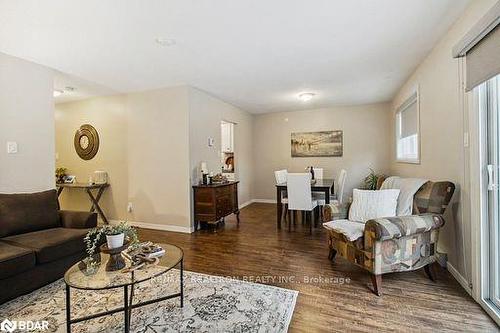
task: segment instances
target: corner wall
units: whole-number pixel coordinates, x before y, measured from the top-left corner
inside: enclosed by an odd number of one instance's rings
[[[53,71],[45,67],[17,58],[0,53],[0,193],[31,192],[53,189],[55,185],[54,140],[54,111],[53,88]],[[18,154],[7,154],[6,145],[8,141],[15,141],[18,145]]]
[[[199,169],[201,161],[206,161],[210,171],[216,173],[221,172],[221,128],[220,124],[222,120],[235,123],[234,134],[235,172],[236,179],[240,181],[238,188],[240,205],[249,202],[252,198],[253,172],[252,168],[253,162],[253,126],[254,116],[249,113],[216,98],[200,90],[189,87],[189,102],[190,170],[191,184],[197,184],[201,175]],[[215,138],[215,145],[211,147],[208,146],[208,137]]]
[[[108,172],[110,187],[105,191],[101,200],[102,207],[109,220],[127,220],[139,226],[168,230],[187,232],[191,231],[189,201],[190,196],[189,181],[189,139],[187,87],[168,88],[130,94],[95,98],[56,105],[56,115],[58,166],[68,167],[68,173],[76,175],[79,182],[86,182],[95,170],[103,170]],[[100,146],[97,155],[90,161],[83,160],[76,154],[73,144],[74,133],[84,123],[92,124],[98,131],[100,138]],[[63,209],[88,210],[90,206],[89,197],[82,191],[65,189],[60,197]],[[132,212],[127,212],[127,204],[132,203]]]

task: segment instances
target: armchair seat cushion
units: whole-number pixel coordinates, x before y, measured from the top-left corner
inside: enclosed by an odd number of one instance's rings
[[[422,233],[439,228],[444,225],[444,218],[439,214],[422,214],[420,215],[403,216],[382,218],[369,220],[366,224],[366,231],[371,233],[374,240],[378,240],[382,241]]]
[[[323,227],[334,232],[342,234],[348,241],[353,242],[363,237],[364,233],[365,224],[360,222],[356,222],[345,219],[339,219],[341,220],[336,220],[324,223],[323,222]]]
[[[85,253],[85,244],[83,239],[88,231],[88,229],[54,228],[43,230],[7,237],[2,239],[9,244],[34,251],[36,256],[36,262],[40,264],[54,261],[67,256],[81,252],[81,253]]]

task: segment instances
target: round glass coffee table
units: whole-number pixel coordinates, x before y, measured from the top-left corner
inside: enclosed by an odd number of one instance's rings
[[[80,322],[120,312],[124,312],[124,331],[129,333],[130,329],[131,310],[135,308],[177,297],[180,297],[180,306],[183,307],[183,251],[178,246],[167,244],[158,244],[165,250],[165,254],[160,258],[158,263],[149,265],[141,269],[125,272],[121,270],[109,272],[105,270],[109,255],[101,253],[101,260],[96,267],[87,269],[87,265],[82,261],[69,268],[65,274],[64,279],[66,286],[66,322],[67,333],[71,332],[71,325]],[[124,306],[108,311],[102,312],[79,318],[71,318],[70,288],[85,290],[103,290],[119,288],[123,288],[123,294]],[[180,291],[177,293],[134,304],[133,305],[134,285],[154,278],[166,273],[177,266],[179,266],[180,278]],[[126,265],[124,269],[130,267],[130,261],[125,258]]]

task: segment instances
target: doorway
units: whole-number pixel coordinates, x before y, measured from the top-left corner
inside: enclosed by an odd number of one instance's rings
[[[221,121],[221,156],[222,172],[225,177],[229,180],[235,180],[235,169],[234,138],[234,134],[235,124],[231,122],[225,121]]]
[[[481,191],[480,198],[482,209],[479,234],[480,249],[479,254],[479,296],[482,302],[494,313],[498,316],[500,310],[500,184],[500,74],[475,88],[475,101],[480,121],[480,142],[481,160],[480,181]]]

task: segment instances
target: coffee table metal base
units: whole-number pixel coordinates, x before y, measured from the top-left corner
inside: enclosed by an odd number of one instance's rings
[[[129,286],[127,285],[123,287],[124,291],[124,306],[122,307],[107,311],[98,313],[83,317],[71,319],[70,289],[71,288],[66,282],[66,329],[68,333],[71,333],[71,325],[77,323],[113,314],[120,312],[124,312],[124,332],[130,332],[131,314],[132,309],[151,304],[178,297],[180,298],[180,306],[183,307],[184,290],[183,281],[183,260],[180,261],[180,292],[162,297],[138,303],[134,304],[133,305],[134,284],[130,284],[130,297],[129,294]]]

